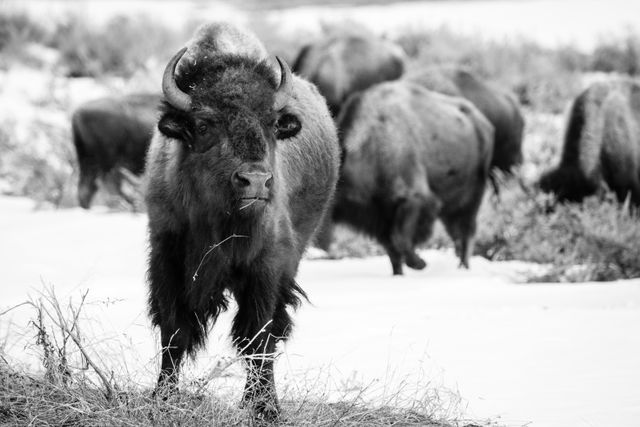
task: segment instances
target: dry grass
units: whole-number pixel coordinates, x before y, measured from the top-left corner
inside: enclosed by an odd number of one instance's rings
[[[232,366],[242,362],[241,357],[224,359],[195,379],[183,378],[178,392],[154,397],[151,389],[135,383],[126,375],[120,374],[117,366],[111,366],[99,357],[89,343],[94,341],[95,337],[84,336],[81,312],[86,300],[86,294],[65,304],[61,303],[52,288],[46,288],[39,298],[25,303],[32,307],[34,315],[31,323],[32,343],[39,353],[42,367],[39,373],[30,372],[4,353],[4,346],[0,346],[0,425],[129,426],[182,425],[257,425],[249,410],[241,408],[233,394],[220,384]],[[439,391],[426,387],[410,394],[404,390],[388,391],[374,401],[364,398],[372,385],[350,384],[339,394],[328,392],[329,374],[316,376],[301,375],[294,383],[281,384],[281,401],[282,413],[279,425],[294,426],[306,425],[333,426],[386,426],[391,425],[414,426],[442,426],[489,425],[490,422],[471,424],[460,416],[460,399],[458,395],[447,396],[446,404]],[[0,314],[1,318],[13,309],[8,309]]]

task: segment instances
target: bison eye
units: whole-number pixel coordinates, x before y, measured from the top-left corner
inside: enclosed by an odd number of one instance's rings
[[[204,124],[200,124],[198,127],[198,132],[201,136],[202,135],[206,134],[208,130],[208,126]]]
[[[277,139],[285,139],[290,138],[298,134],[301,128],[301,124],[297,117],[291,114],[284,114],[275,122],[275,133]]]

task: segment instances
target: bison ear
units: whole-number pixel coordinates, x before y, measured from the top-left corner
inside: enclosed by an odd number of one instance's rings
[[[294,115],[289,113],[285,113],[280,116],[276,122],[275,127],[276,139],[287,139],[292,137],[298,134],[302,127],[299,119]]]
[[[179,115],[169,113],[163,115],[158,122],[158,130],[164,135],[170,138],[176,139],[188,143],[192,133],[190,131],[191,125],[188,119]]]

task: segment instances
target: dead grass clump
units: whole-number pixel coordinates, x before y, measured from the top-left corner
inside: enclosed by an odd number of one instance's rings
[[[227,370],[241,359],[228,359],[196,380],[182,379],[179,391],[154,396],[151,389],[134,383],[125,376],[117,374],[118,369],[102,361],[88,343],[96,338],[84,336],[81,312],[86,300],[86,293],[74,301],[60,302],[52,287],[44,291],[39,299],[25,303],[32,307],[35,315],[31,324],[34,335],[33,341],[39,350],[43,371],[33,374],[17,367],[0,347],[0,425],[53,425],[86,426],[120,425],[128,426],[185,425],[193,426],[226,425],[259,425],[248,409],[241,408],[236,399],[216,382],[228,375]],[[387,393],[377,401],[367,401],[363,396],[369,390],[366,385],[350,385],[342,396],[330,398],[327,389],[328,377],[323,385],[303,377],[294,384],[283,384],[280,425],[287,426],[315,425],[322,426],[455,426],[467,425],[457,411],[442,405],[440,394],[428,388],[422,389],[407,399],[401,391]],[[458,396],[452,403],[457,407],[461,401]],[[10,309],[0,313],[5,315]]]

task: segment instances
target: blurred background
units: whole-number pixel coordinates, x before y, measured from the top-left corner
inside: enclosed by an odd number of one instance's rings
[[[161,73],[169,57],[188,40],[200,23],[219,19],[244,25],[256,33],[271,52],[293,64],[302,46],[343,30],[369,32],[398,44],[406,54],[408,71],[426,66],[451,65],[464,66],[481,78],[514,92],[522,106],[526,122],[523,146],[524,161],[517,172],[518,180],[503,183],[502,204],[489,197],[482,207],[476,253],[491,259],[514,259],[555,264],[560,267],[547,279],[576,281],[636,277],[640,269],[634,263],[640,254],[633,243],[640,235],[634,219],[614,201],[587,199],[583,205],[563,207],[551,215],[544,214],[548,196],[521,189],[536,182],[543,171],[558,163],[568,109],[573,99],[590,83],[620,75],[636,76],[640,71],[640,4],[623,0],[600,1],[494,0],[385,2],[288,0],[248,1],[0,1],[0,194],[31,197],[39,208],[65,208],[77,206],[78,165],[71,137],[71,113],[81,104],[103,96],[118,96],[138,92],[159,92]],[[359,256],[382,253],[377,244],[345,230],[336,234],[330,257]],[[93,204],[124,210],[132,207],[102,183]],[[429,247],[450,247],[449,238],[437,232]],[[565,266],[576,264],[592,265],[567,275]]]

